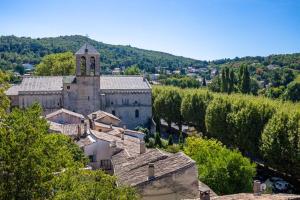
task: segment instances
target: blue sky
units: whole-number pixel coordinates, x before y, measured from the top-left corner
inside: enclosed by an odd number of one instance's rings
[[[177,0],[49,0],[0,0],[0,35],[9,35],[37,37],[44,37],[75,34],[86,35],[93,39],[107,43],[129,45],[141,48],[167,52],[177,55],[206,60],[246,56],[267,55],[272,54],[300,52],[300,0]]]

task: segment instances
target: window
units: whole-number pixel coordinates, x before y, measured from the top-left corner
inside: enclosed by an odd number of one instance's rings
[[[83,56],[82,55],[80,62],[80,67],[81,75],[86,75],[86,58]]]
[[[96,162],[96,156],[94,155],[89,155],[89,158],[90,162]]]
[[[91,57],[90,60],[90,75],[93,76],[95,75],[95,57]]]
[[[112,114],[115,115],[116,114],[114,109],[113,111],[112,109]]]
[[[111,105],[113,105],[114,104],[112,100]]]
[[[89,102],[90,98],[88,95],[88,100]]]
[[[139,116],[139,110],[135,110],[135,117],[138,118]]]
[[[68,91],[70,88],[70,86],[67,86]]]

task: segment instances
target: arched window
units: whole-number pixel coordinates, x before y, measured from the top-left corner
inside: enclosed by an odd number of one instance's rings
[[[137,108],[135,111],[135,117],[138,118],[139,116],[139,110]]]
[[[83,56],[82,55],[80,62],[80,67],[81,75],[86,75],[86,58]]]
[[[90,75],[93,75],[91,76],[95,75],[95,57],[91,57],[90,60]]]

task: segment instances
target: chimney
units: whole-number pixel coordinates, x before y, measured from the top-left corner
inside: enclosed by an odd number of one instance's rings
[[[146,152],[146,148],[144,140],[140,140],[140,154],[142,154]]]
[[[210,190],[206,190],[204,191],[200,191],[200,200],[210,200]]]
[[[154,163],[149,163],[148,166],[148,180],[151,180],[155,178],[154,173]]]
[[[121,140],[125,140],[124,139],[125,132],[123,130],[121,133]]]
[[[254,195],[261,195],[261,182],[258,180],[254,180],[253,187],[253,191]]]
[[[124,132],[126,129],[126,125],[123,125]]]
[[[110,126],[111,130],[113,128],[112,124],[111,122]]]
[[[92,120],[95,120],[97,118],[97,114],[95,113],[93,113],[92,116]]]
[[[110,144],[111,149],[112,148],[116,148],[117,147],[116,142],[116,140],[113,140]]]
[[[81,118],[81,124],[85,123],[84,122],[84,118]]]

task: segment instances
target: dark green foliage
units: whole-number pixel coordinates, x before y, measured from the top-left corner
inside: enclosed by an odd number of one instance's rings
[[[155,98],[153,105],[153,110],[157,111],[155,115],[160,119],[162,118],[163,119],[167,122],[169,127],[169,132],[171,129],[171,122],[177,123],[181,129],[181,123],[182,119],[180,111],[182,98],[181,97],[178,91],[179,90],[172,88],[174,89],[165,90],[159,95]]]
[[[164,79],[160,79],[160,82],[165,85],[169,85],[176,86],[182,88],[196,88],[200,87],[200,83],[197,79],[192,77],[187,77],[187,76],[185,77],[173,77]]]
[[[155,133],[155,139],[154,137],[155,141],[155,145],[159,147],[162,147],[162,143],[160,133],[158,132]]]
[[[285,100],[289,100],[294,102],[299,101],[300,101],[300,82],[295,82],[297,81],[289,83],[285,91],[282,96],[283,99]]]
[[[248,159],[244,157],[236,150],[232,151],[223,146],[221,143],[216,140],[205,140],[200,138],[192,137],[188,137],[184,148],[184,152],[196,161],[197,167],[198,167],[199,179],[200,180],[211,187],[217,194],[228,194],[246,192],[250,192],[252,188],[253,177],[255,176],[255,164],[252,164]]]
[[[247,66],[241,66],[242,70],[242,74],[240,84],[240,89],[241,93],[248,93],[246,94],[250,93],[251,89],[251,85],[250,74]]]
[[[240,150],[243,154],[248,155],[254,158],[262,159],[262,155],[259,150],[265,142],[261,140],[263,133],[271,122],[270,121],[277,112],[282,108],[288,107],[291,109],[282,111],[286,114],[299,112],[300,109],[299,104],[294,104],[286,102],[281,102],[272,100],[265,98],[246,95],[211,93],[207,96],[207,91],[202,89],[177,89],[183,98],[181,106],[181,111],[183,118],[183,123],[197,128],[201,122],[205,121],[206,136],[215,138],[219,140],[228,147]],[[277,168],[285,172],[291,173],[296,170],[299,170],[297,166],[290,165],[288,170],[283,162],[281,162],[281,166],[277,167],[280,163],[275,160],[276,158],[271,156],[267,158],[270,159],[267,163],[270,167]],[[155,87],[154,90],[155,101],[167,90],[173,90],[169,87]],[[287,130],[291,129],[289,124],[282,120],[278,126],[278,128],[283,127]],[[281,141],[280,145],[282,149],[291,148]],[[268,145],[269,152],[273,151],[273,146],[275,152],[277,147],[272,145]],[[268,131],[270,135],[275,134],[277,129],[273,128]],[[300,151],[300,147],[295,146],[293,151],[298,152]],[[297,132],[293,137],[300,137],[299,132]],[[285,159],[283,153],[279,159]],[[289,138],[290,141],[299,141],[296,139],[294,140]],[[300,81],[297,79],[293,82],[289,84]],[[162,115],[163,110],[160,110],[160,115]],[[293,134],[297,129],[295,127]],[[294,123],[293,127],[297,126]]]
[[[294,108],[290,108],[287,110],[278,111],[272,118],[266,126],[263,132],[262,137],[262,143],[261,150],[267,164],[275,168],[289,173],[299,178],[300,176],[300,112],[292,109]]]
[[[182,101],[181,108],[181,113],[184,121],[188,123],[189,124],[195,125],[198,130],[199,131],[205,134],[206,133],[205,120],[206,109],[209,101],[213,98],[212,97],[207,91],[203,94],[198,93],[194,92],[196,93],[189,93],[185,95]]]
[[[204,77],[203,76],[202,85],[203,86],[205,87],[207,85],[206,82],[206,78]]]
[[[213,92],[221,92],[221,80],[219,76],[217,76],[213,78],[212,82],[208,85],[208,89]]]
[[[179,137],[179,145],[183,145],[184,144],[184,140],[182,132],[180,132]]]
[[[232,93],[234,90],[234,85],[236,80],[235,79],[235,75],[233,70],[231,68],[230,72],[229,79],[228,94]]]
[[[51,76],[49,75],[55,76],[59,75],[63,76],[68,75],[74,75],[75,73],[75,57],[72,52],[66,52],[64,53],[59,53],[47,55],[43,57],[40,63],[36,66],[35,70],[35,74],[41,76]]]
[[[139,75],[141,73],[138,66],[136,65],[132,65],[134,66],[131,66],[125,69],[125,75]]]
[[[25,63],[38,64],[45,55],[70,51],[74,53],[86,42],[94,46],[100,52],[101,65],[103,69],[112,69],[116,67],[129,67],[136,64],[142,70],[149,72],[154,72],[156,66],[170,69],[174,69],[191,66],[199,67],[203,67],[207,65],[207,61],[202,61],[176,56],[166,53],[135,48],[130,46],[114,45],[105,44],[79,35],[72,36],[66,36],[32,39],[27,37],[5,36],[0,37],[0,69],[13,69],[16,65]],[[102,71],[103,74],[106,71]]]
[[[0,199],[71,199],[86,200],[95,198],[102,199],[137,199],[135,191],[132,188],[116,187],[115,182],[115,178],[100,171],[87,171],[82,169],[87,163],[87,159],[84,155],[83,151],[67,136],[60,134],[56,134],[48,133],[48,124],[44,118],[41,118],[41,107],[37,103],[24,110],[15,109],[10,113],[0,113],[0,195]]]

